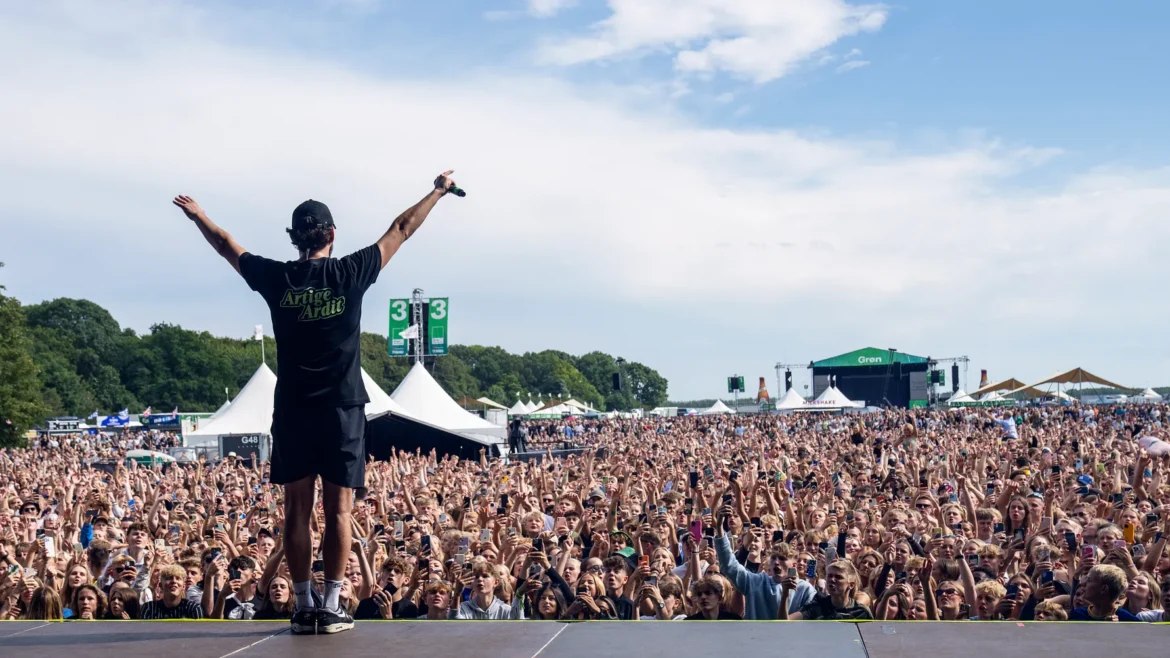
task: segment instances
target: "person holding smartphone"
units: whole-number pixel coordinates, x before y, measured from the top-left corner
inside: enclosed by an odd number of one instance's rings
[[[788,543],[779,543],[772,547],[768,562],[768,568],[756,573],[749,571],[737,560],[729,539],[725,532],[723,519],[735,513],[731,505],[723,505],[718,511],[715,526],[715,548],[720,570],[745,598],[744,618],[750,620],[771,620],[777,618],[782,596],[781,583],[787,578],[790,567],[796,566],[796,557]],[[817,590],[806,580],[798,579],[788,603],[791,612],[795,612],[813,599]]]

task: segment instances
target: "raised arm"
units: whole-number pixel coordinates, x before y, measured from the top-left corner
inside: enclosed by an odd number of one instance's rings
[[[234,269],[239,273],[239,258],[246,250],[236,243],[229,233],[216,225],[206,214],[195,200],[187,196],[179,195],[173,200],[174,204],[184,211],[187,217],[195,223],[207,241],[217,253],[231,264]]]
[[[417,203],[404,211],[394,220],[388,230],[377,242],[381,255],[381,264],[383,268],[406,240],[411,237],[422,224],[439,199],[446,194],[449,189],[455,186],[454,181],[449,177],[453,170],[448,170],[435,179],[433,190]]]

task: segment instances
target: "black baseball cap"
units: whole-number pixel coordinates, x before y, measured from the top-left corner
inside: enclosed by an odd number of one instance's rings
[[[292,230],[302,230],[320,227],[331,227],[335,226],[330,210],[324,203],[310,199],[300,204],[292,213]]]

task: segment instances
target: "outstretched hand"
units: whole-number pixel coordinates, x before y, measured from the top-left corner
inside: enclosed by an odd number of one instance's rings
[[[455,182],[450,177],[454,170],[447,170],[436,178],[434,183],[435,189],[445,193],[453,187],[455,187]]]
[[[203,215],[203,210],[193,198],[184,195],[180,195],[173,198],[173,203],[181,209],[189,219],[194,220]]]

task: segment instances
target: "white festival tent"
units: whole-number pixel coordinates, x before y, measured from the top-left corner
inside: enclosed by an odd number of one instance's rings
[[[508,411],[509,415],[523,415],[529,412],[527,406],[521,401],[517,401]]]
[[[703,415],[732,414],[737,413],[728,407],[720,400],[716,400],[716,402],[708,409],[701,412]]]
[[[970,395],[961,389],[953,393],[947,401],[947,404],[968,404],[976,402]]]
[[[800,409],[804,407],[806,400],[796,392],[795,388],[790,388],[780,400],[775,404],[775,411],[783,411]]]
[[[262,363],[229,406],[221,407],[212,421],[185,435],[185,446],[192,447],[218,446],[219,437],[233,435],[270,435],[277,377],[269,367]]]
[[[444,391],[420,362],[416,362],[389,398],[405,410],[404,415],[448,431],[470,437],[482,443],[506,444],[507,430],[465,410]]]
[[[1151,388],[1147,388],[1136,396],[1132,396],[1127,399],[1127,402],[1133,401],[1136,402],[1158,402],[1163,400],[1163,396],[1160,395]]]
[[[859,408],[860,405],[848,399],[840,390],[835,387],[829,387],[822,392],[815,400],[805,401],[801,409],[809,411],[850,409]]]

